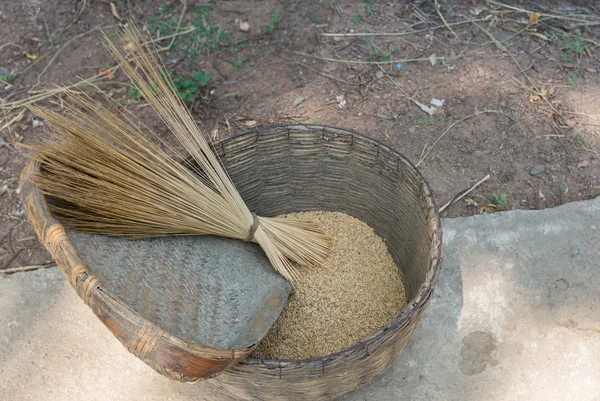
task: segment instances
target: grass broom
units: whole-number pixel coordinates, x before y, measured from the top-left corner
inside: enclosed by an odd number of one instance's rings
[[[86,95],[67,92],[65,111],[61,114],[46,108],[30,106],[32,112],[43,118],[52,129],[48,139],[25,147],[33,151],[32,158],[40,163],[41,167],[32,179],[44,194],[55,199],[50,208],[66,226],[83,232],[113,236],[146,237],[177,235],[214,235],[255,242],[260,245],[276,270],[291,283],[301,279],[297,266],[323,266],[332,242],[310,222],[294,219],[258,217],[248,209],[227,173],[175,90],[172,81],[150,48],[143,45],[140,33],[131,22],[128,27],[117,31],[123,46],[119,48],[105,36],[108,49],[140,92],[194,160],[195,166],[177,161],[146,136],[131,114],[123,112],[118,115],[99,105]]]

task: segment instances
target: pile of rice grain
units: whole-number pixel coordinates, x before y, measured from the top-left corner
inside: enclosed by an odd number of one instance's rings
[[[326,264],[328,269],[303,269],[301,282],[296,285],[294,294],[290,296],[285,308],[271,329],[255,350],[252,357],[267,359],[304,359],[330,354],[350,346],[391,322],[406,306],[405,291],[396,266],[383,241],[368,225],[353,217],[342,213],[314,212],[302,212],[284,216],[310,220],[318,224],[325,234],[333,238],[333,246]]]

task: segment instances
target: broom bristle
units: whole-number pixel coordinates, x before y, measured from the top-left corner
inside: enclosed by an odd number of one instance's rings
[[[62,114],[47,109],[31,106],[31,110],[46,121],[53,130],[49,139],[27,147],[34,152],[33,158],[43,167],[32,177],[43,193],[55,199],[51,208],[67,226],[84,232],[116,236],[145,237],[173,235],[215,235],[246,240],[254,229],[252,240],[260,245],[276,270],[291,283],[301,278],[296,266],[323,266],[332,242],[310,222],[288,219],[257,217],[258,225],[253,227],[255,218],[242,199],[221,163],[177,94],[169,76],[161,73],[161,65],[148,48],[144,48],[139,31],[131,24],[118,34],[124,45],[125,55],[107,38],[107,47],[137,88],[192,157],[197,166],[186,165],[177,161],[144,135],[143,131],[127,116],[114,114],[84,95],[68,92],[66,111]]]

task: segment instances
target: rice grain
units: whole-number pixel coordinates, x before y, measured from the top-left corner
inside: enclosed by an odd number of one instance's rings
[[[399,276],[397,267],[388,251],[385,242],[365,223],[344,213],[316,212],[304,212],[280,216],[310,220],[317,224],[326,235],[333,239],[331,251],[324,268],[303,269],[300,281],[295,284],[295,292],[289,298],[285,308],[271,329],[255,350],[253,357],[267,359],[304,359],[326,355],[350,346],[391,322],[406,306],[405,290]]]

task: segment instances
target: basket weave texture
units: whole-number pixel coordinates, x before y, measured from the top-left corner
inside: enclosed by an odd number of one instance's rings
[[[281,400],[319,400],[336,399],[368,383],[384,372],[387,366],[402,352],[424,312],[438,278],[442,259],[442,232],[436,206],[427,183],[413,165],[399,153],[376,141],[346,130],[323,126],[290,125],[256,130],[226,139],[218,144],[217,151],[250,210],[265,216],[294,212],[316,210],[345,212],[367,223],[384,239],[393,258],[399,267],[409,303],[406,309],[392,322],[371,336],[340,352],[321,357],[298,361],[246,359],[215,378],[214,382],[238,399]]]
[[[127,247],[136,247],[134,240],[117,245],[124,250],[101,269],[94,266],[106,244],[97,245],[96,260],[87,253],[87,265],[77,252],[84,253],[84,236],[66,231],[48,211],[46,200],[29,179],[37,164],[30,164],[22,174],[21,189],[28,216],[42,242],[57,261],[63,273],[83,300],[129,350],[160,373],[186,382],[219,375],[214,382],[238,399],[283,400],[321,400],[338,398],[376,378],[403,350],[424,312],[438,278],[442,257],[442,233],[439,218],[428,185],[413,165],[397,152],[371,139],[346,130],[318,125],[290,125],[257,129],[215,143],[215,149],[248,207],[258,215],[273,216],[285,213],[316,210],[345,212],[369,224],[386,242],[393,258],[399,267],[409,303],[406,309],[387,326],[365,339],[342,351],[322,357],[299,361],[264,360],[249,358],[257,338],[261,338],[283,307],[289,289],[276,283],[264,296],[265,307],[247,322],[250,334],[221,344],[221,348],[205,344],[193,335],[199,329],[197,320],[178,317],[167,320],[164,314],[144,310],[144,300],[162,295],[149,287],[147,294],[132,294],[127,281],[138,283],[141,278],[128,275],[121,265],[128,254]],[[177,271],[177,256],[167,264]],[[161,269],[150,269],[146,274],[161,274]],[[152,283],[161,278],[150,277],[147,281]],[[197,314],[202,310],[189,306]],[[169,299],[157,300],[168,304]],[[247,346],[235,348],[243,342]]]

